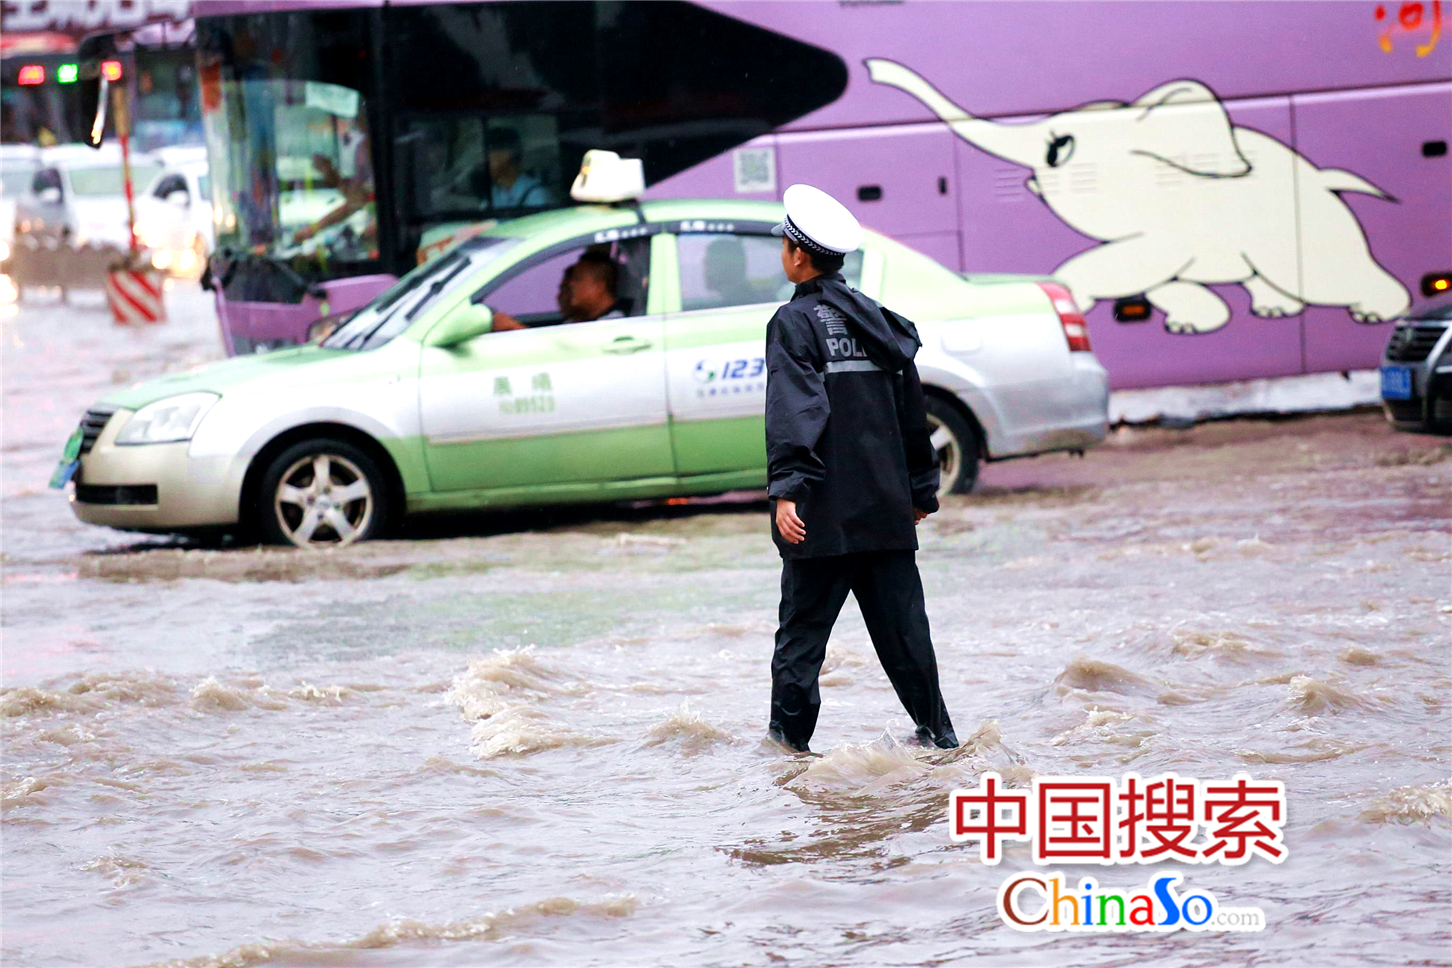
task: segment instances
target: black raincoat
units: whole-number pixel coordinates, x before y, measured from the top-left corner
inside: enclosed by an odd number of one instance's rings
[[[939,471],[926,420],[924,395],[913,358],[921,343],[914,325],[846,285],[840,274],[817,277],[797,286],[792,300],[778,309],[766,328],[766,428],[773,538],[783,558],[813,558],[869,551],[916,550],[917,544],[913,508],[936,512]],[[775,527],[775,502],[783,498],[795,501],[806,530],[806,538],[795,546],[784,541]]]

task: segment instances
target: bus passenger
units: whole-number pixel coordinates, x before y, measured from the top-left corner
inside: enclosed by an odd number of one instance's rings
[[[353,143],[354,172],[352,177],[344,177],[330,158],[323,154],[313,155],[313,163],[320,173],[324,186],[339,191],[343,196],[343,202],[316,221],[300,228],[293,235],[294,244],[300,244],[323,230],[346,220],[359,210],[368,207],[372,216],[375,194],[370,145],[365,113],[359,112],[355,122],[355,139]],[[377,219],[371,216],[362,234],[364,238],[375,239],[377,234]]]

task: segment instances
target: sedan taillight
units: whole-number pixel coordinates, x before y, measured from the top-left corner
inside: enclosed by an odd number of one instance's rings
[[[1049,297],[1060,320],[1070,351],[1091,352],[1087,323],[1067,288],[1057,283],[1049,282],[1038,283]]]

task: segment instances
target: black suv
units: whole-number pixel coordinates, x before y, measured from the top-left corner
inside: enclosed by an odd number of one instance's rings
[[[1431,301],[1414,308],[1397,321],[1381,359],[1381,395],[1386,416],[1396,429],[1452,435],[1452,296]]]

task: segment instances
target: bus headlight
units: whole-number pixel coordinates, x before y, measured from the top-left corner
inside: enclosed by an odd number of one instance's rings
[[[119,445],[131,445],[178,442],[190,440],[205,414],[220,397],[207,391],[169,397],[144,406],[134,413],[118,434],[115,442]]]

